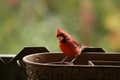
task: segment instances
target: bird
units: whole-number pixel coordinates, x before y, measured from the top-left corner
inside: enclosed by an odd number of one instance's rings
[[[67,58],[69,57],[73,57],[72,61],[69,63],[73,63],[76,59],[76,58],[81,54],[82,50],[86,47],[82,46],[83,45],[76,40],[69,35],[71,34],[69,34],[65,31],[60,28],[58,28],[57,31],[56,36],[58,39],[58,44],[60,49],[63,53],[64,54],[67,56],[60,62],[63,63],[64,63]]]

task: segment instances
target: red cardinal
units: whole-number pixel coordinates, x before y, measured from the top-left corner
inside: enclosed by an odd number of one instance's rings
[[[72,38],[69,34],[61,29],[58,29],[57,31],[57,35],[56,35],[58,39],[59,43],[59,46],[61,50],[66,56],[61,62],[64,63],[64,62],[67,58],[69,55],[69,57],[73,57],[74,59],[70,62],[73,63],[77,56],[78,56],[82,53],[81,52],[83,49],[82,45],[77,41]]]

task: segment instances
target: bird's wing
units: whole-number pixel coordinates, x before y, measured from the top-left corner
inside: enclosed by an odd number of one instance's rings
[[[80,44],[77,40],[73,39],[73,43],[75,47],[81,48],[82,44],[81,46],[81,42]]]

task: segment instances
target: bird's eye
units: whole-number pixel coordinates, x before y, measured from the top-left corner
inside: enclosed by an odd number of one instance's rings
[[[56,36],[59,37],[59,35]]]
[[[60,34],[58,34],[57,37],[63,36],[62,37],[65,35],[62,33]]]

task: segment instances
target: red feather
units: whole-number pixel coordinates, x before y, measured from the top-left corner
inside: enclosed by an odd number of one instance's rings
[[[57,35],[59,42],[59,46],[61,50],[66,56],[75,57],[76,57],[81,54],[82,49],[82,45],[77,41],[74,39],[66,32],[61,29],[58,29],[57,31]],[[62,43],[61,41],[64,39],[66,39],[66,41]],[[62,35],[61,36],[61,34],[62,34]]]

